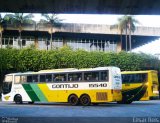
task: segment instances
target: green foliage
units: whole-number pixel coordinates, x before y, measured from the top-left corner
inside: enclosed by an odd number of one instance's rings
[[[64,68],[84,68],[106,66],[115,66],[120,67],[122,71],[127,70],[139,70],[154,69],[159,70],[160,62],[158,59],[153,56],[142,53],[139,54],[135,53],[129,53],[125,52],[115,53],[111,52],[107,53],[103,52],[99,52],[93,51],[95,52],[89,52],[82,50],[74,50],[71,48],[66,46],[66,47],[61,48],[47,51],[45,50],[38,50],[34,48],[31,47],[22,49],[21,50],[12,48],[0,49],[0,62],[1,72],[6,71],[12,71],[17,72],[22,71],[20,72],[29,71],[38,71],[43,69]]]

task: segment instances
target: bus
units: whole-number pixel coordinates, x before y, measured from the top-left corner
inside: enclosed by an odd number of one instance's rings
[[[15,73],[9,74],[6,75],[3,84],[2,101],[13,101],[18,104],[20,104],[24,102],[32,103],[37,102],[66,102],[71,104],[72,105],[78,105],[78,104],[86,106],[91,104],[95,104],[95,105],[99,103],[112,102],[119,101],[123,98],[121,92],[122,86],[121,73],[119,68],[117,67],[99,67],[95,68],[79,69],[71,68],[65,69],[61,69],[43,70],[36,72]]]
[[[158,75],[157,71],[153,70],[147,70],[145,71],[127,71],[121,72],[122,76],[122,101],[118,102],[121,103],[132,103],[133,101],[146,100],[154,99],[158,98],[159,93],[158,90],[159,83],[158,82]]]

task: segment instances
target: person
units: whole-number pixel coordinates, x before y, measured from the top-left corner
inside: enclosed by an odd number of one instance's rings
[[[87,76],[87,80],[90,80],[90,78],[91,77]]]
[[[81,81],[81,77],[80,78],[79,76],[78,81]]]
[[[71,78],[70,76],[69,81],[72,81],[72,77]]]
[[[100,80],[99,79],[98,75],[97,77],[96,75],[96,81]]]

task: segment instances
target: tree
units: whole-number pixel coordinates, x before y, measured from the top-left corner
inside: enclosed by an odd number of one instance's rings
[[[135,24],[136,24],[140,23],[132,16],[130,16],[124,15],[126,16],[122,16],[122,17],[118,19],[118,23],[114,25],[111,26],[111,29],[117,28],[120,32],[121,38],[121,46],[122,44],[122,34],[125,30],[126,40],[126,51],[128,51],[127,45],[128,45],[127,41],[128,35],[128,31],[129,33],[129,48],[130,52],[132,48],[131,45],[131,32],[134,32],[136,28],[135,29]]]
[[[58,27],[62,26],[61,25],[61,22],[62,20],[58,18],[56,14],[42,14],[42,17],[44,17],[44,19],[42,19],[41,18],[40,23],[44,24],[48,24],[49,26],[49,30],[48,31],[50,34],[50,40],[51,50],[52,48],[52,41],[53,35],[52,37],[54,30],[53,28]]]
[[[0,46],[2,49],[2,39],[3,35],[2,37],[4,28],[6,22],[5,15],[3,18],[1,14],[0,13]]]
[[[18,29],[19,35],[19,41],[18,39],[20,48],[22,48],[22,44],[21,35],[23,29],[23,25],[26,24],[32,24],[36,22],[32,20],[33,17],[35,17],[31,14],[15,13],[13,14],[6,14],[7,21],[8,20],[12,23],[10,24],[14,24]]]

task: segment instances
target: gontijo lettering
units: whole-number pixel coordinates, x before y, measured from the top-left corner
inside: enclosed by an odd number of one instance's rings
[[[78,88],[78,84],[54,84],[53,83],[52,88]]]

